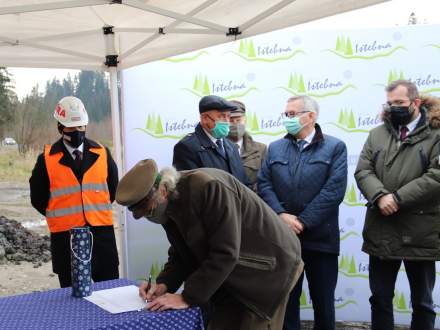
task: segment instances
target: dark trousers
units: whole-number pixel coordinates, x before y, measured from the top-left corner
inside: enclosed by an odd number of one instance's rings
[[[396,279],[402,260],[384,260],[370,255],[369,262],[369,280],[372,296],[370,297],[372,330],[390,330],[394,329],[393,307],[393,301]],[[411,330],[430,330],[434,328],[436,314],[433,307],[433,303],[432,294],[435,283],[435,261],[413,261],[403,260],[411,292],[412,319],[411,324]]]
[[[92,280],[95,282],[110,280],[117,279],[119,278],[119,274],[118,265],[110,265],[102,267],[96,270],[93,267],[93,262],[92,265]],[[72,286],[71,274],[70,269],[66,272],[61,272],[57,274],[60,283],[60,287],[63,288]]]
[[[314,317],[314,330],[335,330],[335,318],[334,295],[337,282],[338,272],[338,256],[335,254],[326,253],[315,251],[302,251],[302,257],[304,264],[304,271],[309,285],[310,297],[313,303]],[[299,279],[296,285],[290,294],[289,300],[287,305],[283,329],[286,330],[300,330],[300,298],[302,291],[304,272]]]
[[[94,282],[116,279],[120,277],[118,267],[119,263],[114,230],[113,226],[100,226],[98,227],[89,227],[93,235],[92,268],[92,278]],[[62,288],[71,286],[70,247],[70,233],[66,231],[67,232],[51,233],[51,247],[53,270],[58,276],[60,284]]]

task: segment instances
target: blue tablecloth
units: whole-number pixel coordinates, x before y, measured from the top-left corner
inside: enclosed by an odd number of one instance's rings
[[[199,308],[192,308],[184,310],[157,312],[140,311],[117,314],[112,314],[84,299],[71,297],[71,288],[65,288],[16,296],[0,298],[0,329],[18,329],[23,330],[30,329],[35,330],[40,329],[44,330],[57,329],[133,329],[161,329],[203,330],[203,324]],[[133,284],[133,282],[123,279],[94,283],[94,291],[106,289]]]

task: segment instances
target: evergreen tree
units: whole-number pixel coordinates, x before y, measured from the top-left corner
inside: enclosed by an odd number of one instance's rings
[[[303,93],[305,93],[306,89],[305,91],[305,86],[303,78],[303,75],[300,75],[298,86],[298,92]]]
[[[254,48],[253,42],[251,39],[249,43],[248,57],[252,58],[256,57],[255,49]]]
[[[11,77],[7,69],[0,67],[0,137],[3,137],[7,130],[10,123],[13,118],[13,112],[15,107],[17,103],[17,98],[13,89],[13,86],[11,81]]]
[[[345,51],[345,55],[353,55],[352,43],[351,42],[350,38],[347,38],[347,42]]]
[[[356,123],[354,115],[352,110],[351,109],[350,114],[348,118],[348,123],[347,127],[350,128],[356,128]]]

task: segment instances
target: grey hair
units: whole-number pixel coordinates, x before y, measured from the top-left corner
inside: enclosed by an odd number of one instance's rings
[[[158,189],[162,186],[165,187],[168,193],[168,196],[172,198],[176,198],[177,196],[176,186],[179,181],[181,176],[179,172],[173,167],[164,167],[159,171],[161,178],[159,183],[159,187],[155,189],[152,199],[155,201],[159,201],[160,197],[160,189]]]
[[[384,89],[387,93],[391,92],[397,88],[399,86],[403,86],[407,88],[407,95],[410,100],[413,101],[418,98],[419,98],[419,94],[417,86],[412,82],[407,80],[397,80],[392,82]]]
[[[316,113],[316,117],[318,118],[319,114],[319,106],[317,102],[312,98],[310,96],[304,95],[299,95],[301,96],[296,96],[290,97],[287,101],[288,103],[291,102],[299,100],[302,100],[304,104],[304,110],[306,111],[310,111]]]

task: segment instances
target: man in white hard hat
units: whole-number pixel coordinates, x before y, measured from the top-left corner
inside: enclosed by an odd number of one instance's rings
[[[119,278],[118,265],[119,264],[112,218],[112,208],[111,204],[114,200],[118,181],[117,167],[108,149],[98,143],[86,138],[86,127],[88,123],[88,115],[81,100],[72,96],[66,96],[59,101],[54,112],[61,138],[52,145],[46,145],[43,153],[39,155],[30,180],[30,194],[32,206],[46,217],[50,233],[53,272],[58,275],[61,288],[71,286],[70,249],[70,239],[69,230],[74,227],[89,226],[93,236],[92,267],[92,278],[95,282]]]

